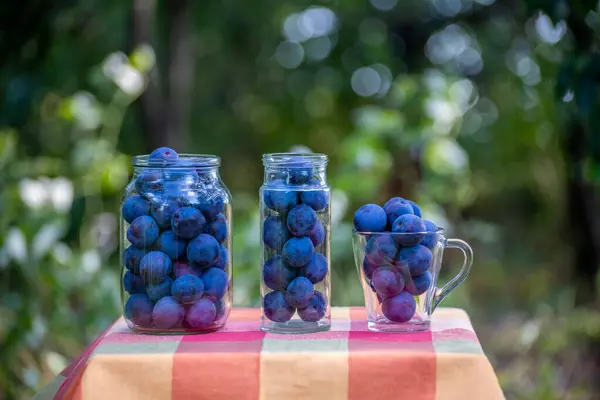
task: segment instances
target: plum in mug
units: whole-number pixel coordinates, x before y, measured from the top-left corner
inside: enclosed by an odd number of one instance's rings
[[[441,301],[453,290],[465,280],[469,273],[472,265],[473,255],[471,248],[466,242],[458,239],[446,239],[443,229],[427,225],[422,231],[407,229],[409,232],[397,232],[403,229],[393,229],[389,231],[365,232],[353,231],[353,246],[356,265],[363,289],[369,330],[381,332],[400,332],[425,330],[429,328],[432,314]],[[459,249],[464,255],[463,265],[458,275],[438,289],[438,278],[445,248]],[[411,217],[399,216],[394,222],[400,219],[408,224],[415,218],[411,213]],[[385,229],[386,222],[380,217],[381,229]],[[368,221],[378,221],[375,217],[369,216]]]

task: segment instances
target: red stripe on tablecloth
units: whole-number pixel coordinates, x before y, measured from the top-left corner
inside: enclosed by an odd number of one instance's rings
[[[221,331],[205,335],[185,336],[180,343],[174,356],[173,363],[172,400],[208,398],[209,399],[227,398],[244,399],[259,399],[260,371],[260,355],[265,333],[260,331],[236,332],[225,332]]]
[[[406,334],[377,334],[365,332],[361,323],[367,317],[364,309],[351,308],[350,313],[352,328],[349,335],[349,400],[360,400],[374,398],[381,400],[395,400],[399,398],[404,398],[414,400],[434,400],[436,393],[436,356],[430,331]],[[355,325],[359,330],[355,331]]]

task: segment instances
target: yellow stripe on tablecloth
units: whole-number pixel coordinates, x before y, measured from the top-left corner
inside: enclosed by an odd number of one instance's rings
[[[348,356],[347,352],[294,353],[279,353],[265,352],[261,353],[260,388],[260,399],[265,400],[294,399],[313,399],[348,400]]]
[[[434,313],[431,322],[431,332],[438,332],[451,329],[463,329],[474,332],[474,330],[468,315],[464,310],[456,308],[438,308]]]
[[[332,322],[331,331],[340,331],[347,332],[351,330],[350,307],[331,307],[331,316]]]
[[[172,389],[172,370],[174,354],[155,354],[151,355],[135,354],[112,354],[108,355],[98,354],[90,360],[82,380],[82,400],[131,399],[171,399]]]
[[[467,399],[504,400],[504,396],[501,390],[495,374],[489,361],[483,354],[458,354],[442,353],[437,355],[436,370],[436,400],[458,400]]]
[[[349,375],[348,346],[348,334],[341,333],[334,339],[310,339],[310,334],[299,340],[290,340],[289,336],[267,334],[264,339],[260,359],[260,400],[296,399],[313,399],[348,400],[348,379]],[[342,308],[332,308],[332,331],[350,330],[350,312],[348,307]]]

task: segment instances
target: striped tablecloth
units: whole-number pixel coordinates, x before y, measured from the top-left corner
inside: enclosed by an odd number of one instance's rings
[[[495,400],[504,398],[493,370],[480,345],[466,313],[461,309],[439,308],[434,315],[430,331],[404,334],[376,333],[367,331],[364,308],[337,307],[332,309],[332,329],[328,332],[300,335],[280,335],[260,332],[258,322],[260,313],[258,309],[233,309],[225,330],[208,334],[181,336],[154,336],[133,334],[127,327],[123,319],[119,319],[76,360],[35,397],[35,399],[250,399],[382,399],[436,400],[441,399]]]

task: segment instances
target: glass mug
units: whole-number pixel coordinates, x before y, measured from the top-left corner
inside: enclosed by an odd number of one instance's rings
[[[428,330],[432,314],[443,299],[466,279],[470,272],[473,261],[473,252],[468,243],[458,239],[447,239],[444,235],[444,230],[440,228],[435,232],[405,233],[383,232],[361,232],[353,231],[353,248],[356,265],[363,289],[369,330],[380,332],[406,332]],[[463,253],[464,259],[462,267],[458,274],[441,288],[436,287],[445,248],[459,249]]]

